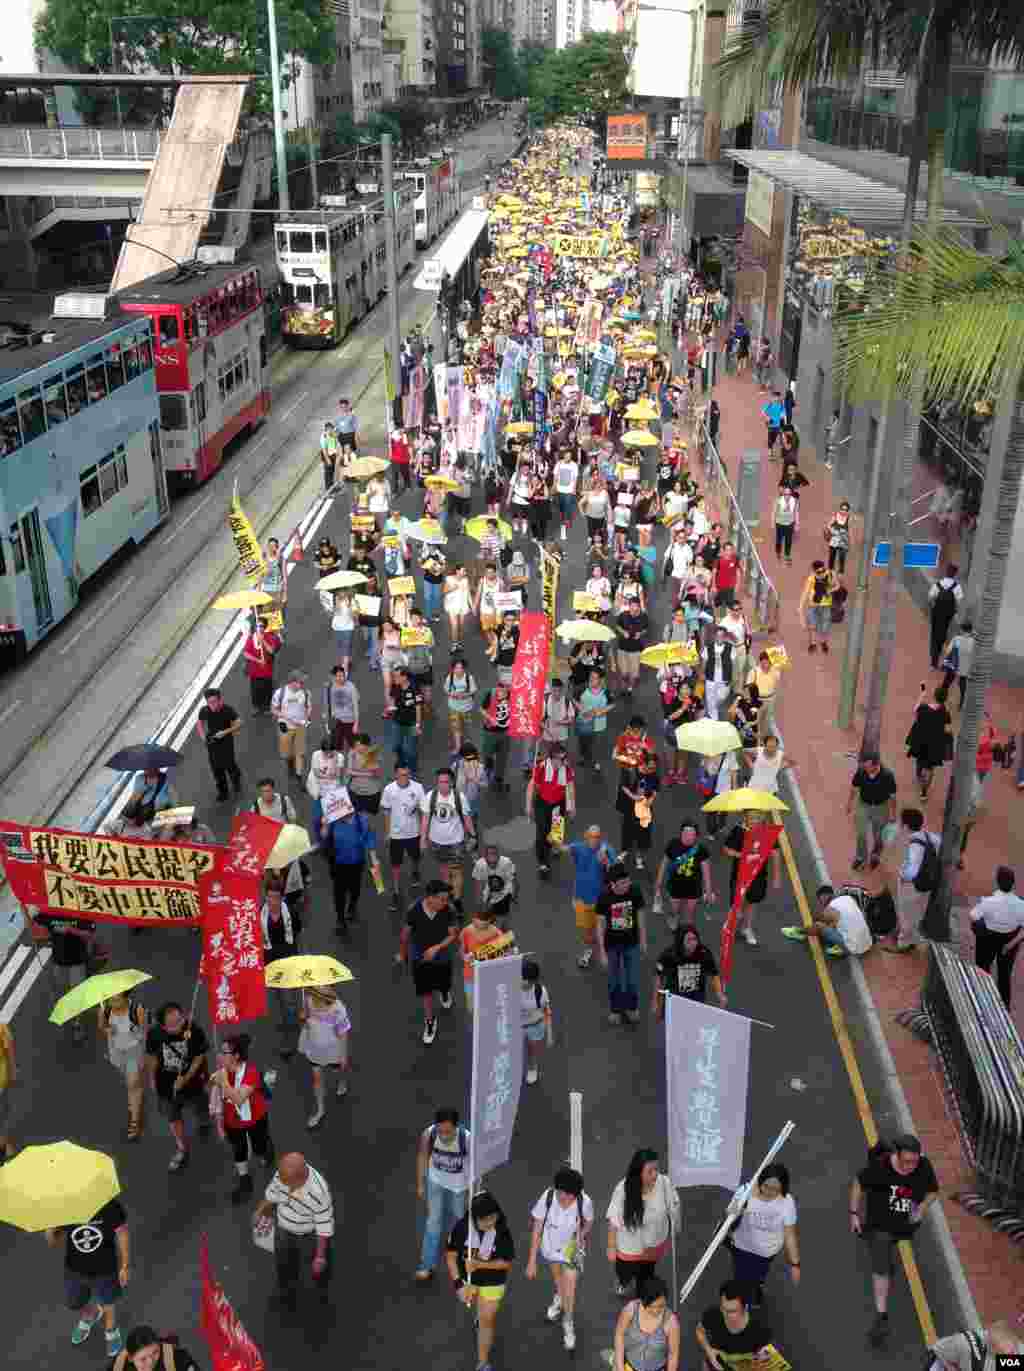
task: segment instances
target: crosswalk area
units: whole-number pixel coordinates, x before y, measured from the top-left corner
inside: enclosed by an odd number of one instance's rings
[[[50,948],[38,948],[31,944],[19,943],[11,947],[0,969],[0,1022],[10,1024],[18,1010],[36,983],[46,970],[51,957]]]

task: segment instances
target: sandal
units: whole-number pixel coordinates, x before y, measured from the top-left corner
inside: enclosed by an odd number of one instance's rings
[[[139,1141],[142,1134],[141,1125],[138,1119],[130,1118],[128,1123],[127,1140],[131,1142]]]

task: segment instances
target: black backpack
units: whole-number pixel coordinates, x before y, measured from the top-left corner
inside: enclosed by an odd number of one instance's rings
[[[898,920],[895,902],[892,894],[887,888],[876,895],[869,896],[864,905],[865,918],[872,936],[876,941],[893,933],[898,925]]]
[[[923,848],[922,861],[918,872],[913,881],[914,889],[921,893],[927,893],[933,891],[939,883],[940,869],[940,863],[938,850],[936,846],[926,834],[922,836],[911,839],[911,845],[920,844]]]
[[[933,604],[933,614],[937,617],[943,619],[952,619],[956,613],[957,603],[954,588],[944,586],[939,589]]]

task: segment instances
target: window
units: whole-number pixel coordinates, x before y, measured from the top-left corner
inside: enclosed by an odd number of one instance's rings
[[[149,337],[144,337],[139,340],[138,349],[140,365],[143,371],[151,370],[153,366],[153,358],[151,341]]]
[[[328,249],[326,231],[317,231],[315,234],[315,251],[322,253],[326,253]]]
[[[205,422],[206,416],[206,408],[205,385],[205,381],[199,381],[196,386],[192,394],[193,398],[194,416],[197,423]]]
[[[86,378],[89,404],[95,403],[107,397],[107,382],[103,354],[95,354],[95,355],[87,360]]]
[[[87,517],[98,510],[102,504],[97,466],[92,466],[81,473],[80,480],[80,494],[83,517]]]
[[[47,430],[41,389],[37,386],[19,393],[17,402],[23,438],[26,444]]]
[[[106,365],[110,391],[115,390],[125,383],[124,365],[121,346],[115,345],[106,350]]]
[[[116,465],[112,458],[106,458],[99,466],[99,485],[101,502],[105,503],[117,494],[118,486]]]
[[[416,222],[419,223],[425,222],[426,217],[425,210],[421,209],[417,209],[415,212]]]
[[[318,283],[315,288],[314,304],[317,309],[324,309],[330,306],[331,300],[331,289],[329,283]]]
[[[58,374],[43,383],[43,394],[48,426],[53,427],[65,421],[68,416],[67,401],[63,376]]]
[[[186,400],[184,396],[180,394],[163,394],[159,398],[161,428],[170,431],[180,431],[188,428]]]
[[[5,456],[21,448],[21,436],[15,401],[12,397],[11,399],[0,403],[0,446]]]
[[[67,394],[70,412],[73,415],[78,413],[88,402],[87,391],[83,364],[79,363],[67,369],[66,376]]]
[[[245,369],[243,361],[241,357],[236,359],[234,367],[234,383],[236,387],[241,387],[246,379],[245,374]]]
[[[313,250],[313,238],[311,233],[307,231],[292,231],[290,235],[290,247],[292,253],[311,253]]]
[[[170,314],[163,314],[158,317],[158,347],[164,348],[176,345],[179,341],[179,326],[177,318]]]
[[[10,531],[10,537],[12,552],[13,567],[16,574],[24,572],[26,567],[20,527],[17,523],[12,523]]]
[[[119,444],[115,450],[115,464],[117,469],[118,485],[118,489],[124,489],[128,483],[127,462],[125,444]]]
[[[312,287],[306,284],[298,284],[294,287],[295,291],[295,299],[298,304],[312,304]]]
[[[106,455],[98,464],[88,468],[80,474],[80,492],[83,516],[89,516],[128,486],[126,451],[124,444],[119,444],[113,452]]]
[[[234,385],[234,367],[229,363],[222,373],[223,383],[223,394],[225,397],[233,393]]]
[[[124,346],[123,352],[126,380],[130,382],[140,373],[140,361],[137,341],[134,340]]]

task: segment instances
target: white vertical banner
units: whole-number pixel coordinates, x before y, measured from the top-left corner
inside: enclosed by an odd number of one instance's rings
[[[674,994],[666,996],[666,1050],[669,1178],[676,1187],[711,1185],[734,1190],[740,1182],[747,1109],[751,1020]]]
[[[474,969],[473,1003],[474,1009],[470,1119],[471,1141],[471,1183],[509,1159],[523,1077],[524,1061],[524,1038],[521,1012],[522,956],[514,955],[476,962]]]

